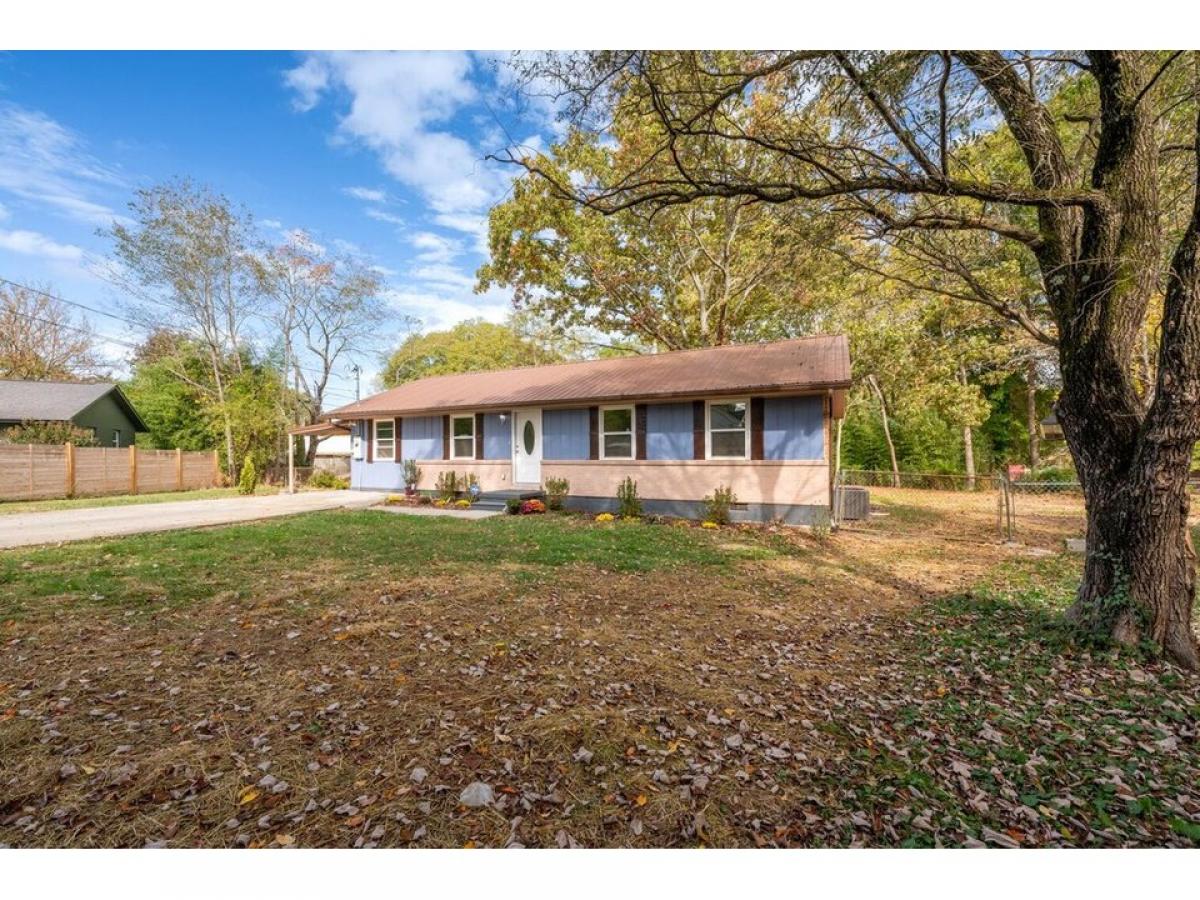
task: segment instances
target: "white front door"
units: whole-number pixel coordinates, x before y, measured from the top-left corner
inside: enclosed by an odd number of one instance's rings
[[[517,410],[514,416],[514,483],[522,485],[541,485],[542,434],[542,417],[540,409]]]

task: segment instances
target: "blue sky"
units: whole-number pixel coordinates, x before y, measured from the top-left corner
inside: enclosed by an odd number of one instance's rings
[[[512,143],[538,147],[552,138],[554,122],[546,106],[518,100],[497,55],[410,52],[337,54],[61,52],[0,54],[0,276],[22,283],[50,284],[63,297],[118,312],[122,298],[95,273],[109,246],[96,232],[123,213],[134,189],[181,175],[211,186],[251,210],[265,239],[279,243],[293,229],[303,230],[329,252],[361,255],[379,267],[387,280],[389,307],[436,329],[475,315],[499,321],[509,309],[507,293],[473,294],[474,272],[484,257],[487,209],[504,195],[515,172],[483,157]],[[90,315],[91,324],[104,334],[129,341],[131,332],[119,322]],[[354,383],[343,376],[334,387],[342,401]],[[127,350],[113,343],[106,354],[117,363]],[[366,354],[361,361],[370,378],[378,360]]]

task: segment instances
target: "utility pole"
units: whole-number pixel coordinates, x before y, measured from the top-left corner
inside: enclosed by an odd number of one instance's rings
[[[360,400],[360,385],[361,367],[356,363],[349,368],[355,377],[356,385],[355,390],[356,402]]]

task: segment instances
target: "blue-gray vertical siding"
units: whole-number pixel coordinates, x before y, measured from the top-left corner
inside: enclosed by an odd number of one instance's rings
[[[578,409],[560,409],[544,410],[542,416],[543,442],[543,459],[548,460],[587,460],[589,456],[589,416],[587,407]]]
[[[799,396],[780,398],[767,398],[764,403],[763,440],[764,457],[769,460],[821,460],[824,455],[824,417],[823,398],[819,396]]]
[[[402,454],[397,458],[422,460],[443,459],[442,432],[442,416],[426,416],[424,417],[404,417],[402,424]]]
[[[488,460],[507,460],[512,458],[511,433],[511,414],[491,413],[484,415],[483,428],[483,459]]]
[[[670,404],[655,404],[647,406],[646,431],[646,458],[652,460],[690,460],[693,456],[693,409],[691,403],[674,403]]]

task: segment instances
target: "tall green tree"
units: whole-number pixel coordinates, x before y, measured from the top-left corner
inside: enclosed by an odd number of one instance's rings
[[[561,329],[578,329],[635,340],[651,349],[674,350],[785,337],[801,332],[820,265],[812,249],[784,228],[781,211],[744,197],[713,198],[650,216],[632,209],[605,216],[589,208],[563,203],[549,181],[531,174],[515,181],[511,199],[493,208],[489,217],[490,260],[478,270],[478,291],[497,286],[512,288],[515,305]],[[611,140],[601,141],[596,134],[576,131],[537,160],[560,181],[610,179],[625,156],[638,151],[647,134],[643,121],[625,118],[616,125]]]
[[[1030,260],[1039,278],[1064,386],[1056,408],[1087,499],[1088,547],[1079,594],[1069,616],[1081,629],[1125,643],[1148,642],[1185,667],[1200,670],[1200,645],[1191,626],[1196,584],[1195,555],[1188,526],[1188,475],[1200,428],[1200,102],[1200,54],[1183,52],[1091,51],[1046,55],[950,50],[913,52],[789,51],[736,54],[625,51],[548,57],[532,66],[537,77],[560,82],[579,126],[596,130],[622,116],[641,117],[652,131],[640,149],[604,180],[565,180],[535,156],[512,153],[512,160],[547,181],[558,196],[605,214],[702,204],[717,198],[752,198],[771,205],[836,206],[890,234],[944,236],[977,232]],[[1020,165],[1013,178],[967,163],[956,151],[992,122]],[[958,272],[962,301],[979,303],[1024,328],[1021,311],[975,287],[968,267]],[[1163,324],[1152,343],[1153,383],[1136,375],[1147,316],[1161,293]],[[1053,103],[1072,79],[1085,87],[1070,115]]]
[[[474,319],[461,322],[447,330],[411,335],[387,357],[380,379],[383,387],[388,388],[416,379],[430,376],[502,369],[561,361],[562,357],[558,352],[524,337],[508,325]]]
[[[133,355],[131,377],[123,387],[149,428],[147,432],[138,436],[139,445],[154,448],[210,449],[222,445],[227,421],[233,434],[235,459],[240,463],[250,457],[260,472],[276,459],[287,424],[277,415],[281,404],[295,406],[277,360],[253,357],[246,349],[240,362],[222,361],[222,370],[233,373],[225,381],[224,403],[218,406],[207,350],[199,341],[176,332],[160,330],[148,337]],[[226,472],[233,480],[237,473],[226,464]]]

